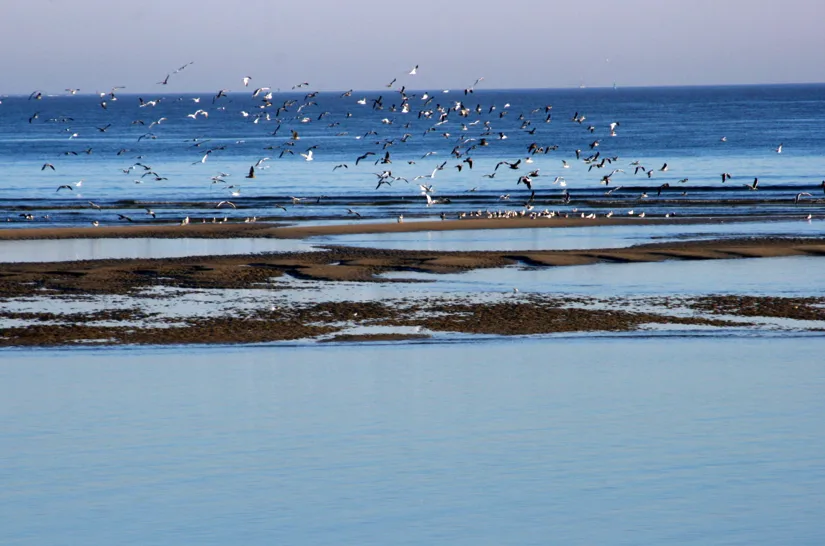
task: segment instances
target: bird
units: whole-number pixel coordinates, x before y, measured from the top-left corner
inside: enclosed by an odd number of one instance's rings
[[[341,163],[343,164],[339,164],[334,167],[333,168],[333,172],[339,168],[343,168],[348,169],[348,166],[349,165]]]
[[[416,75],[417,71],[417,70],[419,67],[419,65],[415,65],[415,66],[409,73],[409,75]]]
[[[721,176],[723,184],[726,180],[733,178],[732,177],[732,175],[728,173],[722,173]]]
[[[300,155],[307,161],[313,161],[313,152],[310,148],[306,153],[301,153]]]
[[[130,222],[134,222],[134,220],[128,216],[122,214],[118,214],[118,218],[121,219],[126,220]]]
[[[529,189],[527,190],[532,190],[532,184],[533,180],[528,176],[520,176],[517,182],[517,185],[523,183]]]
[[[55,169],[54,165],[53,165],[50,163],[44,163],[42,167],[41,166],[41,171],[47,169],[45,168],[49,168],[54,171]]]
[[[98,209],[96,210],[101,210],[101,206],[91,201],[88,201],[89,205],[93,208]]]
[[[781,142],[775,149],[775,152],[779,154],[780,153],[782,153],[783,145]]]
[[[749,189],[752,190],[757,190],[758,188],[758,178],[754,178],[754,180],[752,184],[744,184],[744,187]]]
[[[223,205],[227,205],[233,208],[237,208],[235,204],[233,202],[229,201],[220,201],[216,206],[215,208],[219,208]]]
[[[361,214],[358,212],[350,208],[348,208],[347,211],[347,213],[351,215],[355,215],[357,218],[361,218]]]
[[[807,192],[801,192],[796,195],[794,199],[794,204],[798,204],[803,196],[812,196],[813,195]]]
[[[360,161],[365,159],[371,155],[375,155],[375,152],[366,152],[366,153],[360,156],[356,159],[355,163],[356,167]]]
[[[248,86],[248,85],[252,78],[248,76],[246,76],[242,78],[243,84],[244,86]]]
[[[661,172],[666,172],[668,169],[668,164],[666,163],[664,163],[662,167],[658,170]]]
[[[73,191],[73,189],[71,185],[65,184],[67,185],[61,185],[57,188],[56,192],[58,192],[62,189],[67,189],[71,191]]]
[[[251,179],[255,178],[255,167],[253,166],[251,166],[248,173],[244,178]]]

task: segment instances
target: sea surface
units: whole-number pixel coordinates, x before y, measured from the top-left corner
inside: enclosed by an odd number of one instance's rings
[[[3,349],[0,353],[0,545],[218,544],[821,544],[825,542],[824,337],[787,329],[649,330],[629,334],[500,337],[451,335],[393,344],[286,343],[254,346]],[[699,224],[357,235],[306,240],[97,240],[0,242],[0,261],[33,261],[307,250],[328,244],[435,250],[601,248],[671,240],[763,236],[821,236],[825,217],[825,85],[685,88],[477,91],[473,93],[409,90],[405,114],[400,92],[274,93],[269,107],[253,94],[152,95],[3,97],[0,103],[0,219],[7,228],[145,224],[176,222],[268,220],[317,223],[428,219],[476,211],[552,211],[562,215],[613,214],[706,218]],[[220,313],[229,302],[253,308],[312,300],[387,301],[406,295],[519,298],[535,293],[599,297],[730,294],[804,297],[823,295],[821,257],[477,270],[458,275],[392,274],[387,277],[426,281],[413,284],[337,283],[332,287],[286,277],[278,280],[280,290],[191,291],[165,313]],[[11,310],[84,311],[133,305],[121,297],[68,301],[42,297],[4,303]],[[533,197],[518,178],[532,172]],[[391,184],[376,185],[383,170],[392,170]],[[432,184],[430,207],[418,185]],[[654,174],[633,174],[636,161]],[[454,109],[458,101],[471,110],[464,117]],[[391,163],[374,163],[389,150]],[[718,223],[734,216],[753,221]],[[529,154],[531,142],[547,151]]]
[[[825,541],[825,374],[822,338],[773,337],[589,336],[370,346],[305,345],[199,348],[134,348],[4,351],[0,365],[0,540],[3,545],[370,544],[570,544],[819,545]]]
[[[696,216],[825,217],[825,155],[825,84],[806,85],[540,90],[478,90],[473,93],[390,89],[378,91],[343,93],[277,92],[267,101],[249,91],[217,98],[211,93],[180,95],[163,92],[139,96],[117,91],[113,95],[45,95],[39,99],[17,96],[3,97],[0,106],[0,220],[9,226],[118,224],[164,222],[261,219],[318,222],[365,219],[428,218],[478,211],[524,211],[532,193],[518,178],[538,169],[532,178],[533,210],[575,215],[597,213]],[[434,204],[428,206],[419,184],[431,185]],[[392,171],[387,184],[377,185],[382,171]],[[499,163],[521,161],[516,170]],[[646,169],[635,175],[636,162]],[[254,165],[256,178],[246,178]],[[618,122],[611,137],[609,123]],[[301,156],[312,151],[312,162]],[[722,172],[733,176],[723,183]],[[748,188],[757,177],[757,190]]]

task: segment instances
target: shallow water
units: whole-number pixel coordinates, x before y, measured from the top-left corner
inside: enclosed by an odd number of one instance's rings
[[[555,267],[512,267],[493,269],[480,269],[458,274],[437,274],[408,272],[386,273],[383,278],[431,281],[436,291],[443,292],[483,293],[488,292],[512,292],[515,287],[522,293],[538,293],[584,295],[597,297],[648,295],[685,295],[718,294],[803,296],[820,296],[825,293],[825,278],[821,273],[824,262],[821,257],[791,257],[708,260],[669,261],[642,263],[600,263],[588,265]]]
[[[823,338],[568,338],[365,346],[304,346],[211,348],[27,350],[5,351],[0,367],[0,543],[9,544],[392,544],[821,544],[825,538],[825,467]]]
[[[0,241],[0,262],[41,262],[132,258],[161,258],[195,256],[250,254],[270,252],[313,251],[312,245],[299,240],[251,238],[217,239],[191,239],[187,238],[171,239],[133,238],[135,239],[71,239],[49,240],[12,240]]]
[[[599,226],[590,226],[563,228],[534,228],[440,231],[408,233],[361,234],[315,237],[310,240],[319,243],[374,248],[443,251],[530,250],[557,250],[576,249],[621,248],[642,244],[667,241],[766,236],[821,236],[825,231],[825,221],[811,221],[744,222],[695,224]]]

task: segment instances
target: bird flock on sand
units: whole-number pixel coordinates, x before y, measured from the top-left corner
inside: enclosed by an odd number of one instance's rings
[[[357,94],[352,90],[336,94],[311,91],[309,82],[302,81],[285,90],[255,85],[256,78],[242,75],[236,82],[240,89],[222,88],[205,97],[183,96],[168,98],[165,89],[194,64],[190,62],[164,74],[155,84],[165,91],[149,98],[122,95],[123,86],[113,86],[109,91],[98,93],[97,108],[106,113],[117,111],[123,101],[133,101],[148,114],[132,121],[127,129],[135,136],[133,148],[121,148],[116,152],[124,161],[121,172],[139,184],[170,180],[152,167],[149,142],[162,140],[166,126],[191,123],[193,135],[199,132],[197,125],[217,114],[234,115],[261,128],[260,158],[243,168],[243,184],[255,184],[274,163],[290,159],[305,162],[308,168],[326,169],[323,177],[358,171],[377,193],[400,183],[409,185],[420,197],[421,215],[435,214],[429,209],[451,203],[456,197],[439,197],[434,186],[444,170],[479,181],[467,194],[496,182],[508,189],[487,206],[476,210],[441,212],[439,218],[581,217],[588,219],[614,216],[614,210],[578,210],[562,173],[577,163],[603,188],[604,199],[616,199],[620,194],[641,203],[655,193],[656,198],[687,195],[689,177],[676,176],[660,184],[650,182],[674,169],[668,162],[647,167],[638,160],[628,162],[609,152],[611,138],[622,134],[622,119],[599,126],[591,124],[584,112],[562,115],[557,122],[552,104],[539,104],[521,111],[513,109],[509,103],[481,105],[475,99],[475,89],[485,81],[480,77],[458,93],[408,91],[415,83],[418,65],[389,78],[383,91]],[[207,178],[209,185],[227,192],[210,207],[230,213],[233,221],[256,222],[257,216],[236,216],[241,208],[241,183],[231,183],[232,173],[219,172]],[[197,135],[185,142],[192,156],[192,169],[205,164],[234,146],[250,146],[243,139],[233,143]],[[84,136],[71,117],[44,118],[40,104],[51,96],[39,90],[30,93],[28,124],[51,122],[63,127],[69,141],[82,141]],[[332,163],[321,160],[330,145],[327,137],[355,139],[363,151],[349,161]],[[148,206],[138,216],[117,213],[91,221],[97,227],[104,218],[113,222],[158,221],[188,225],[191,217],[167,217]],[[555,122],[580,127],[583,145],[566,150],[548,140],[553,134],[548,125]],[[512,120],[506,130],[516,127],[520,138],[530,141],[518,157],[490,159],[496,147],[513,135],[502,130],[503,120]],[[151,115],[150,111],[171,101],[192,103],[192,109],[180,119]],[[288,197],[270,206],[273,214],[304,204],[320,202],[323,197]],[[362,134],[351,134],[347,129],[351,117],[374,117],[375,127]],[[56,185],[55,193],[77,195],[85,180]],[[112,121],[88,129],[98,136],[124,130]],[[820,201],[809,189],[792,196],[793,205]],[[341,206],[341,218],[362,219],[363,213],[352,206]],[[407,152],[404,148],[410,141],[427,142],[425,154]],[[60,162],[56,159],[44,162],[39,169],[44,173],[60,173]],[[93,155],[93,147],[61,152],[64,162],[72,156]],[[226,222],[231,218],[205,212],[197,221]],[[760,190],[758,177],[738,185],[744,192]],[[549,176],[533,165],[539,158],[554,165]],[[722,171],[719,182],[727,187],[740,176]],[[647,215],[636,206],[620,213],[641,218]],[[418,175],[407,174],[427,159],[430,166]],[[85,197],[89,208],[102,212],[106,208]],[[644,188],[629,186],[634,178],[646,181]],[[783,154],[783,142],[765,151]],[[312,126],[315,138],[301,140]],[[65,88],[65,95],[76,95],[80,89]],[[33,221],[37,216],[27,212],[19,217]],[[397,175],[399,164],[407,176]],[[396,215],[396,222],[404,222],[404,215]],[[316,138],[321,126],[325,138]],[[819,187],[825,193],[825,180]]]

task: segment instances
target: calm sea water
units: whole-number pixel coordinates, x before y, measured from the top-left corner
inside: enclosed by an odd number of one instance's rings
[[[201,349],[5,350],[0,366],[0,542],[7,545],[212,544],[712,544],[728,545],[821,544],[825,539],[825,459],[823,338],[615,338],[504,339],[490,342],[385,346],[298,346]]]
[[[520,210],[530,193],[517,179],[535,169],[536,208],[569,213],[644,210],[647,214],[712,215],[750,214],[789,215],[825,214],[821,182],[825,175],[825,86],[821,85],[682,88],[479,91],[473,94],[435,92],[426,100],[423,91],[408,92],[409,113],[402,112],[402,95],[396,91],[316,94],[276,93],[267,107],[249,92],[213,100],[212,94],[107,97],[105,110],[98,96],[5,97],[0,105],[0,216],[14,226],[37,224],[129,223],[119,213],[136,222],[177,221],[187,215],[197,218],[355,219],[346,210],[352,207],[365,218],[426,217],[475,210]],[[615,161],[597,169],[575,157],[578,148],[582,158],[598,153]],[[419,183],[434,185],[433,197],[452,201],[427,208]],[[377,174],[384,170],[404,179],[376,188]],[[550,151],[533,155],[533,164],[525,163],[531,142]],[[634,175],[634,161],[655,172],[653,176]],[[614,169],[621,169],[606,188],[599,180]],[[251,166],[264,158],[254,179],[245,178]],[[471,110],[465,118],[453,109],[458,101]],[[523,160],[518,171],[496,163]],[[214,208],[221,200],[232,200],[238,208]],[[392,164],[374,164],[388,150]],[[373,109],[372,100],[382,95],[383,109]],[[758,192],[743,187],[759,177]],[[794,205],[793,198],[802,192],[813,194]],[[428,179],[434,168],[446,161],[446,167]],[[610,136],[609,123],[617,121],[616,136]],[[313,147],[313,162],[300,157]],[[569,205],[561,197],[566,188],[572,196]],[[570,121],[575,113],[586,118],[582,123]],[[355,165],[356,158],[369,152],[374,154]],[[605,190],[619,186],[623,188],[606,197]],[[553,181],[558,175],[564,177],[567,187]],[[449,114],[441,125],[439,108]],[[723,185],[722,172],[734,175]],[[209,114],[189,118],[198,109]],[[152,209],[158,218],[147,215],[144,206]],[[210,179],[225,172],[220,183]],[[450,155],[457,146],[461,158]],[[473,158],[473,169],[463,160]]]

